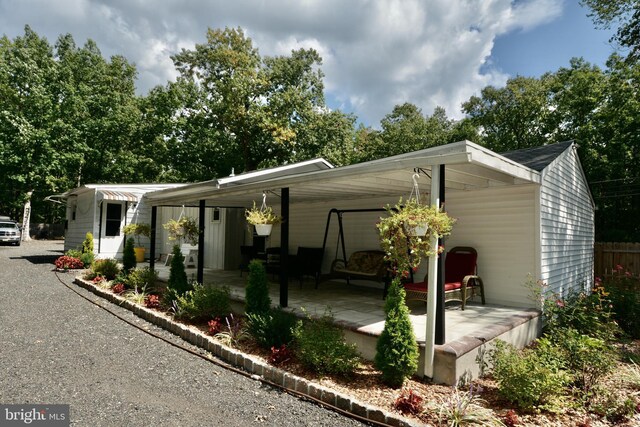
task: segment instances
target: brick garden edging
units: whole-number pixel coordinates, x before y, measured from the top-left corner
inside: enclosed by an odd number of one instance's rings
[[[266,363],[256,358],[224,345],[196,328],[177,322],[160,312],[146,308],[118,295],[112,293],[76,276],[74,283],[113,303],[130,311],[145,320],[180,337],[186,341],[213,354],[227,363],[267,381],[292,391],[304,394],[345,411],[373,421],[399,427],[418,427],[424,424],[358,401],[350,396],[308,380]]]

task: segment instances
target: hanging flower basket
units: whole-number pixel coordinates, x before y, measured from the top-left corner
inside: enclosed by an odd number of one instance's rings
[[[163,224],[163,228],[168,231],[168,239],[172,241],[180,241],[184,240],[192,245],[197,245],[199,238],[199,229],[194,218],[183,216],[178,220],[170,219],[167,223]]]
[[[274,213],[271,207],[267,206],[264,200],[261,208],[257,208],[255,201],[252,208],[245,211],[245,216],[248,224],[255,226],[257,234],[261,236],[267,236],[271,234],[273,225],[281,224],[282,220],[282,217]],[[263,195],[263,199],[267,198]]]
[[[402,272],[419,266],[421,259],[434,255],[430,242],[432,237],[439,238],[450,234],[455,220],[445,212],[441,212],[438,208],[422,205],[415,199],[410,197],[404,204],[402,199],[393,207],[386,205],[388,216],[380,219],[377,225],[381,246],[386,254],[386,260],[398,268]],[[437,252],[439,253],[443,250],[439,248]]]
[[[258,236],[268,236],[272,233],[273,224],[255,224],[254,227],[255,225],[256,232]]]

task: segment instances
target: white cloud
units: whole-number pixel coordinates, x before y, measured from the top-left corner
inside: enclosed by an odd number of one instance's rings
[[[502,85],[507,77],[487,63],[496,37],[514,30],[529,30],[558,17],[562,13],[563,0],[292,0],[221,0],[167,1],[139,0],[69,0],[65,1],[27,0],[19,2],[0,0],[0,27],[10,37],[21,35],[23,26],[28,23],[38,34],[46,36],[53,43],[59,34],[71,33],[79,45],[89,38],[95,40],[105,56],[121,53],[137,65],[139,76],[138,89],[142,92],[176,77],[170,55],[204,41],[207,28],[242,26],[263,55],[282,55],[301,47],[314,47],[322,55],[326,91],[345,109],[354,111],[363,122],[374,125],[398,103],[413,102],[429,113],[438,105],[445,107],[450,116],[460,117],[460,104],[487,84]]]

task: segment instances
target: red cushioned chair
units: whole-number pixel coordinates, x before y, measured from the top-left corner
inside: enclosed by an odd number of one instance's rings
[[[445,284],[444,288],[445,296],[445,302],[452,301],[460,301],[462,310],[464,310],[467,300],[477,295],[480,295],[482,304],[485,304],[484,288],[482,279],[477,274],[477,254],[476,250],[470,247],[454,247],[447,254],[445,260]],[[418,300],[427,301],[427,278],[422,282],[404,284],[406,295],[406,300]]]

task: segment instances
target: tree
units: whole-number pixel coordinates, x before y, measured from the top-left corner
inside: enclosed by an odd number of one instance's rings
[[[221,171],[219,164],[215,167],[218,173],[229,174],[230,166],[247,171],[262,166],[280,164],[306,157],[316,157],[326,143],[327,128],[337,124],[344,129],[349,120],[336,120],[337,116],[327,115],[324,104],[321,59],[314,49],[301,49],[292,51],[290,56],[268,57],[262,58],[252,42],[240,28],[232,29],[208,29],[206,44],[197,44],[194,50],[183,50],[172,58],[180,74],[178,85],[191,101],[180,113],[185,123],[185,133],[176,139],[176,143],[189,147],[193,145],[193,134],[199,134],[198,138],[214,155],[209,157],[226,159],[228,170]]]
[[[260,260],[252,260],[249,265],[249,272],[247,285],[245,293],[245,299],[246,303],[245,308],[245,312],[247,315],[252,314],[262,315],[268,313],[271,308],[271,302],[268,291],[268,281],[264,265]]]
[[[627,59],[631,62],[638,62],[640,59],[640,0],[583,0],[579,3],[591,9],[591,13],[589,15],[597,26],[603,28],[610,28],[615,24],[619,25],[616,33],[611,40],[616,42],[623,47],[629,49],[629,53]]]
[[[509,79],[504,88],[497,88],[493,86],[488,86],[482,89],[480,97],[474,96],[462,105],[463,112],[467,114],[471,123],[481,130],[483,144],[493,150],[499,152],[542,145],[548,141],[555,127],[547,120],[552,113],[549,109],[549,90],[553,77],[547,74],[538,79],[534,78],[518,77]]]

